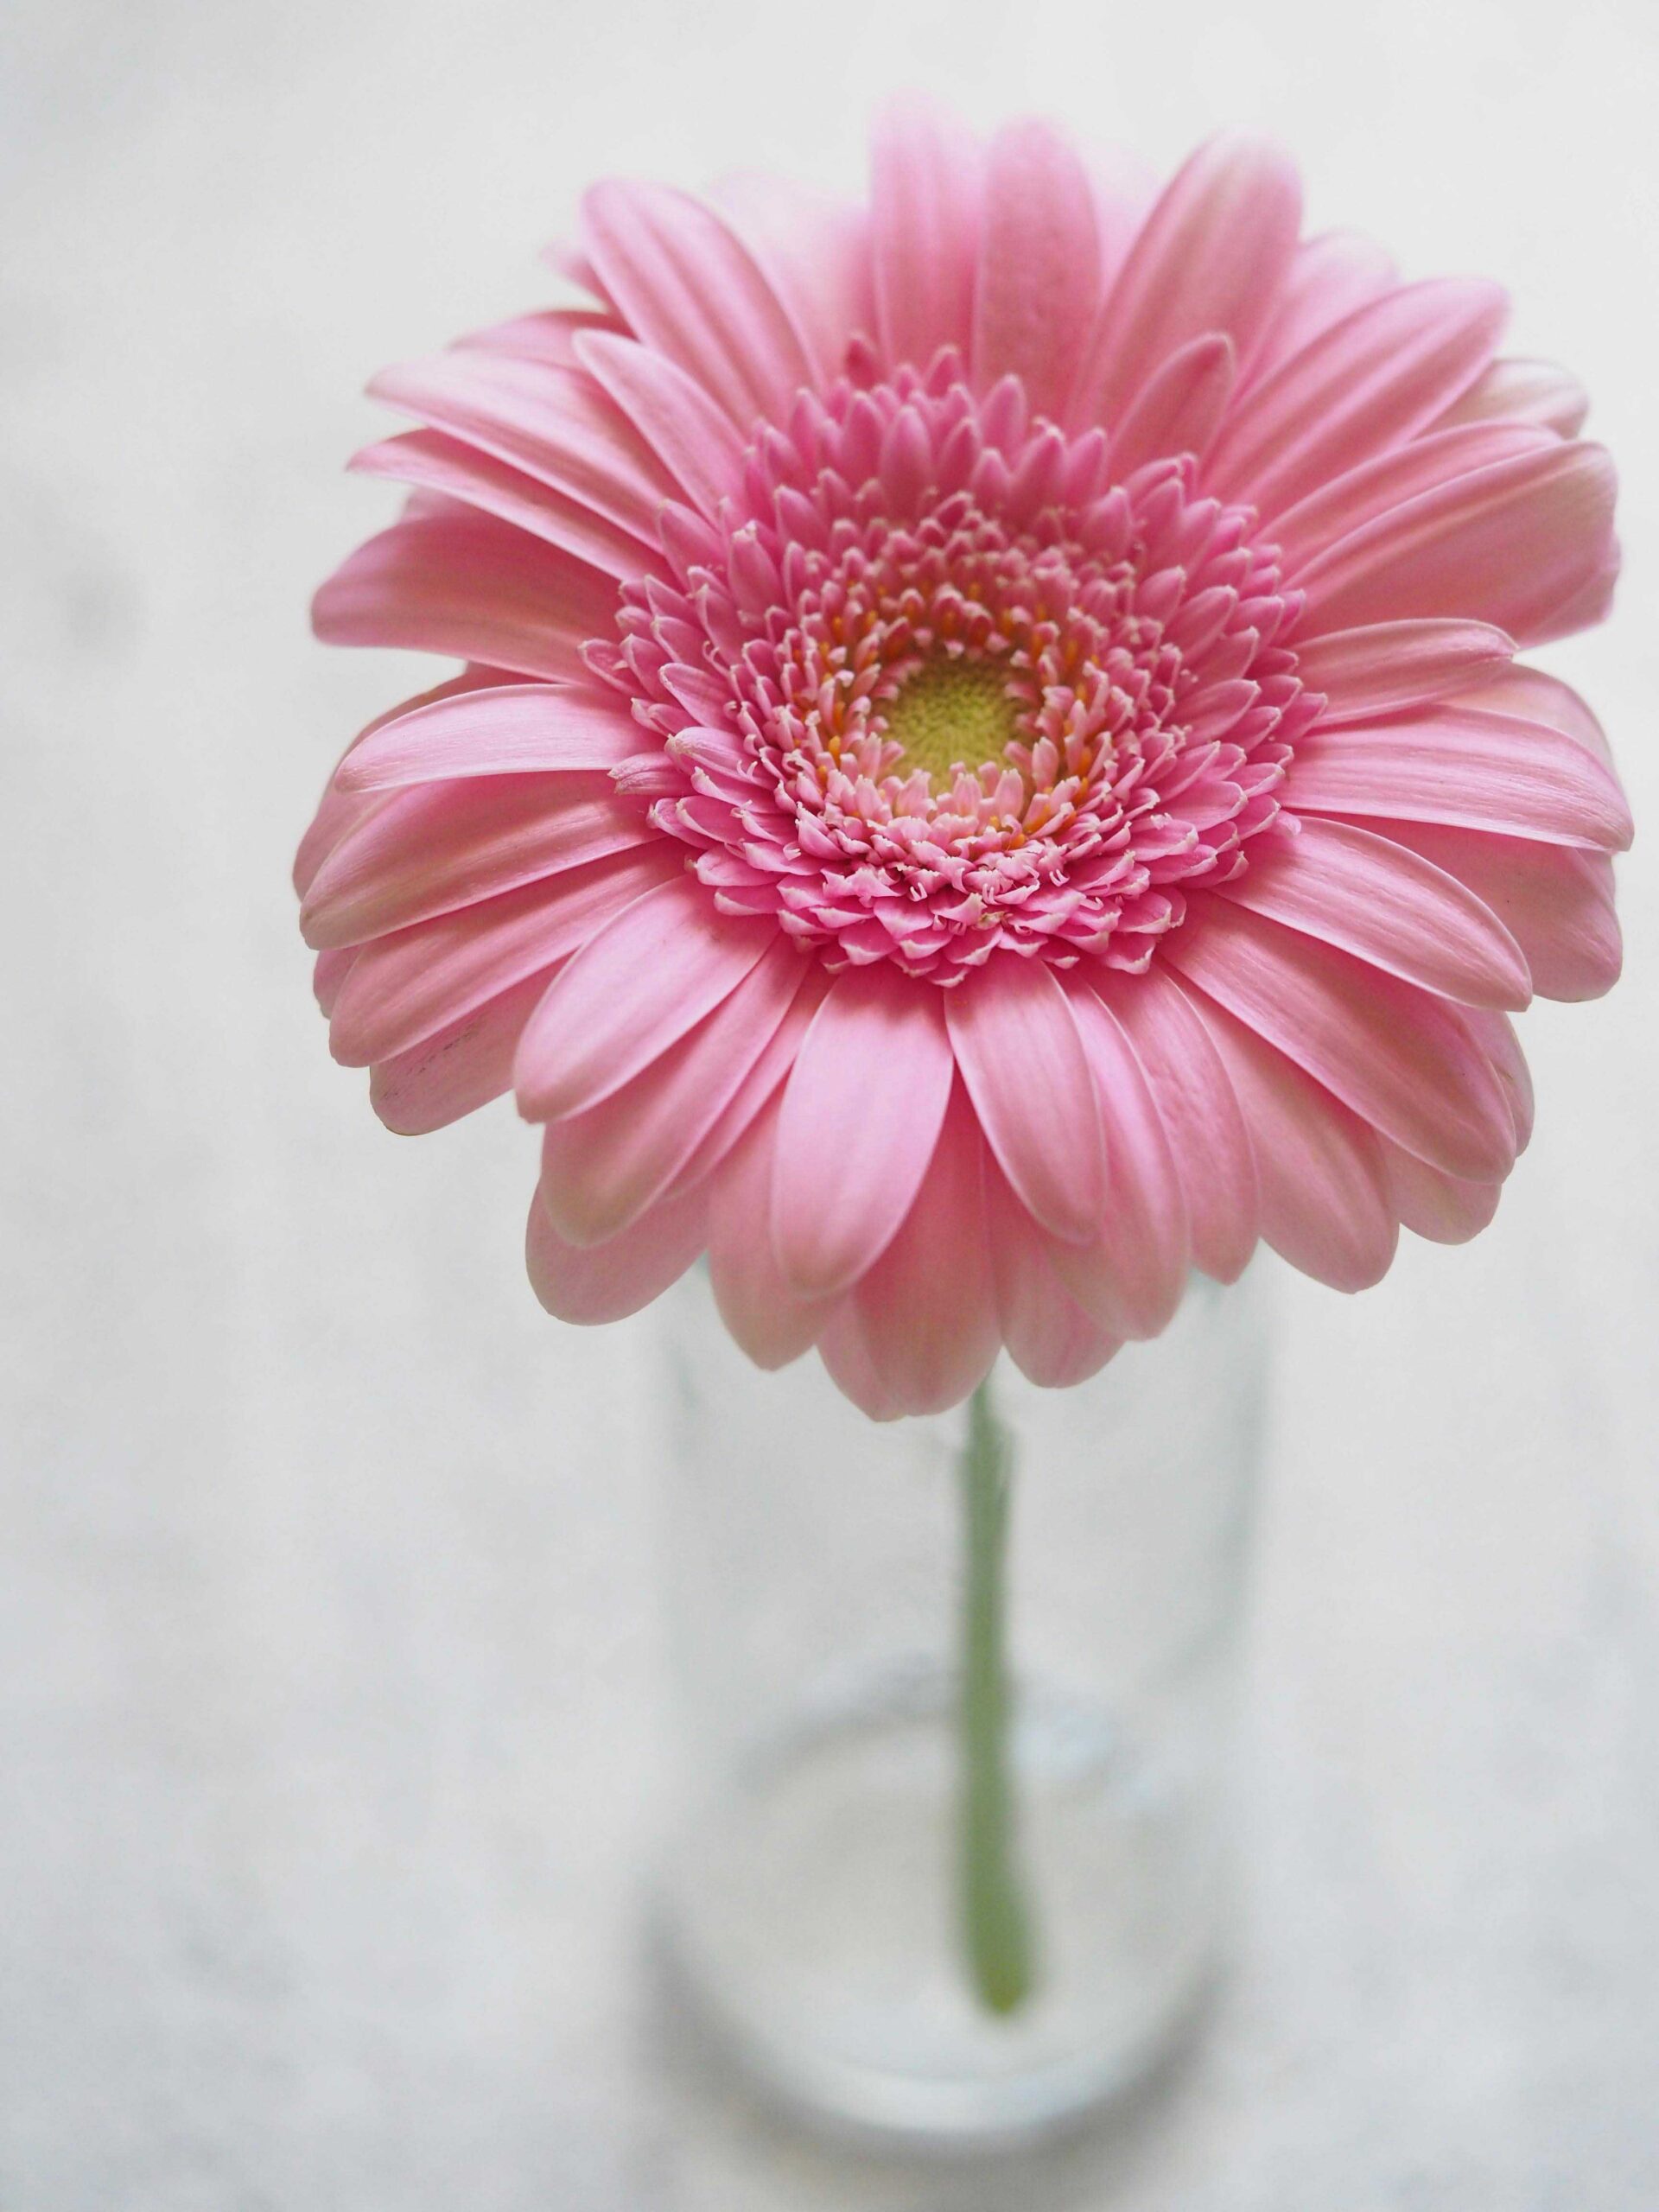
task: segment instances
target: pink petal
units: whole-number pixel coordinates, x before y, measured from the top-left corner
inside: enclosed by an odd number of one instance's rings
[[[1374,455],[1400,445],[1432,422],[1491,359],[1506,314],[1503,295],[1496,286],[1447,278],[1407,286],[1363,305],[1257,384],[1233,410],[1203,470],[1204,487],[1217,497],[1254,505],[1265,521]]]
[[[1501,1183],[1471,1182],[1446,1175],[1385,1141],[1382,1146],[1387,1190],[1391,1206],[1405,1227],[1432,1241],[1450,1245],[1466,1243],[1488,1225],[1496,1212],[1503,1186]]]
[[[403,521],[358,548],[322,586],[313,601],[312,625],[326,643],[423,651],[476,661],[527,675],[568,681],[585,679],[581,645],[612,628],[616,604],[615,581],[585,563],[492,518],[462,512]]]
[[[318,870],[301,909],[305,941],[319,949],[363,942],[638,845],[653,834],[637,811],[621,804],[607,776],[496,777],[399,791],[346,833]]]
[[[798,1054],[800,1045],[833,979],[819,962],[806,960],[800,984],[782,1020],[674,1179],[671,1190],[678,1192],[715,1172],[756,1119],[779,1093]]]
[[[313,965],[313,983],[314,994],[320,1010],[327,1019],[331,1017],[345,980],[358,956],[356,948],[347,948],[319,954]]]
[[[1595,626],[1608,618],[1614,603],[1623,555],[1617,537],[1610,534],[1602,562],[1587,574],[1581,584],[1555,607],[1550,618],[1548,639],[1563,638]],[[1531,643],[1548,641],[1541,636]]]
[[[845,1288],[868,1268],[896,1232],[911,1205],[934,1147],[950,1092],[952,1063],[937,988],[904,977],[883,963],[837,976],[809,1027],[784,1093],[772,1192],[772,1233],[779,1266],[797,1293],[819,1298]]]
[[[886,1421],[900,1418],[906,1409],[891,1387],[876,1357],[870,1334],[850,1293],[832,1305],[815,1338],[825,1370],[842,1393],[872,1421]]]
[[[746,170],[722,178],[709,194],[756,260],[803,338],[820,389],[843,372],[849,343],[859,334],[873,340],[875,329],[869,217],[865,208],[820,193],[786,177]]]
[[[492,670],[468,669],[459,676],[398,703],[366,724],[342,754],[312,822],[301,841],[293,868],[294,888],[303,899],[320,867],[346,834],[385,802],[382,794],[339,788],[338,779],[358,750],[377,740],[379,731],[404,715],[454,698],[477,699],[510,681]]]
[[[755,1117],[711,1183],[709,1203],[709,1264],[715,1294],[723,1323],[744,1352],[764,1370],[776,1370],[802,1355],[817,1340],[836,1305],[836,1298],[803,1298],[787,1281],[778,1265],[771,1230],[771,1212],[780,1100],[775,1100]]]
[[[1499,461],[1554,451],[1557,442],[1529,426],[1511,423],[1468,424],[1433,431],[1357,467],[1321,487],[1274,519],[1272,534],[1281,550],[1282,575],[1294,583],[1311,563],[1364,525],[1392,513],[1422,495],[1466,481]]]
[[[702,1249],[706,1236],[707,1200],[701,1191],[658,1205],[617,1236],[602,1244],[579,1249],[559,1236],[537,1192],[531,1203],[526,1243],[526,1262],[531,1285],[541,1305],[556,1319],[576,1325],[598,1325],[622,1319],[643,1308],[683,1275]]]
[[[1220,1053],[1250,1135],[1258,1179],[1262,1235],[1274,1250],[1305,1274],[1344,1292],[1356,1293],[1382,1280],[1397,1245],[1397,1221],[1388,1189],[1381,1141],[1375,1131],[1283,1055],[1211,1001],[1198,997],[1194,1002]]]
[[[1463,1020],[1477,1048],[1484,1055],[1510,1116],[1516,1153],[1525,1152],[1533,1134],[1535,1103],[1531,1077],[1513,1023],[1505,1014],[1492,1009],[1471,1008],[1464,1011]]]
[[[856,1284],[850,1297],[879,1395],[859,1402],[876,1418],[944,1412],[964,1400],[991,1368],[999,1349],[999,1328],[988,1255],[982,1179],[983,1149],[972,1109],[958,1085],[954,1091],[925,1173],[901,1227]],[[834,1322],[820,1339],[826,1363],[840,1382]],[[864,1382],[862,1365],[849,1380]]]
[[[812,382],[812,367],[800,334],[753,257],[716,212],[686,194],[664,187],[613,181],[590,189],[583,202],[583,232],[589,253],[607,292],[637,336],[657,354],[674,363],[722,409],[737,431],[747,435],[757,418],[779,418],[798,391]]]
[[[1120,481],[1152,460],[1183,454],[1204,454],[1224,417],[1236,376],[1236,358],[1230,340],[1219,334],[1210,333],[1196,337],[1169,357],[1146,384],[1114,435],[1110,447],[1114,472]]]
[[[385,440],[355,454],[349,467],[355,472],[410,485],[423,492],[437,493],[518,528],[618,580],[638,578],[652,566],[652,550],[632,532],[620,529],[585,505],[463,442],[436,431],[418,430]]]
[[[1242,359],[1263,327],[1295,246],[1301,207],[1295,171],[1275,149],[1224,137],[1199,148],[1172,181],[1144,225],[1101,311],[1078,374],[1070,411],[1072,423],[1116,423],[1159,367],[1191,340],[1211,332],[1227,335]]]
[[[631,340],[600,333],[577,340],[582,363],[625,411],[694,505],[710,516],[718,512],[721,499],[741,490],[744,447],[728,422],[702,387],[673,362]]]
[[[1324,694],[1327,702],[1322,721],[1332,724],[1372,716],[1389,709],[1422,704],[1486,679],[1509,665],[1515,646],[1504,632],[1481,623],[1430,619],[1383,623],[1315,637],[1297,650],[1297,676],[1309,690]]]
[[[1370,826],[1414,850],[1467,886],[1510,929],[1528,963],[1534,988],[1540,995],[1566,1001],[1600,997],[1618,981],[1622,965],[1622,939],[1615,910],[1612,861],[1603,855],[1527,840],[1424,823],[1379,821]]]
[[[384,1124],[397,1135],[423,1135],[446,1126],[499,1096],[510,1089],[513,1056],[524,1025],[550,979],[551,970],[543,969],[407,1051],[376,1063],[371,1071],[370,1102]]]
[[[1095,197],[1096,223],[1101,247],[1101,276],[1103,295],[1114,283],[1161,189],[1162,180],[1150,162],[1122,147],[1090,147],[1090,178]]]
[[[808,972],[808,963],[789,940],[776,937],[770,949],[713,1012],[618,1090],[583,1112],[549,1123],[543,1140],[542,1185],[544,1204],[560,1233],[573,1243],[591,1244],[616,1235],[671,1187],[778,1030]]]
[[[473,446],[598,513],[650,546],[657,543],[656,515],[677,489],[623,413],[581,368],[457,350],[381,372],[369,385],[370,393],[439,431]]]
[[[1612,774],[1580,741],[1554,728],[1505,714],[1489,712],[1459,700],[1403,714],[1386,724],[1317,728],[1300,743],[1281,791],[1286,804],[1295,810],[1434,822],[1607,850],[1623,849],[1631,840],[1629,809]]]
[[[1498,419],[1530,423],[1568,438],[1577,435],[1588,412],[1588,397],[1577,380],[1554,364],[1508,358],[1493,363],[1474,385],[1448,409],[1442,419],[1448,425]]]
[[[1307,633],[1402,618],[1454,614],[1493,622],[1525,646],[1562,634],[1560,618],[1577,594],[1603,572],[1611,556],[1615,479],[1608,455],[1599,447],[1573,442],[1516,456],[1425,493],[1353,531],[1300,572],[1295,582],[1307,595],[1301,626]]]
[[[1479,1181],[1506,1174],[1514,1156],[1513,1128],[1501,1086],[1474,1038],[1470,1017],[1445,1001],[1338,951],[1212,896],[1192,900],[1186,925],[1165,940],[1162,954],[1213,1000],[1280,1050],[1379,1131],[1446,1172]]]
[[[531,885],[378,939],[360,950],[335,1006],[330,1039],[334,1056],[346,1065],[365,1065],[404,1052],[535,972],[564,957],[650,888],[683,872],[679,854],[655,845]]]
[[[914,99],[890,105],[877,124],[872,145],[871,231],[877,335],[889,367],[907,364],[924,370],[939,347],[952,345],[966,352],[971,334],[982,196],[980,155],[970,137],[951,118]]]
[[[1113,980],[1103,993],[1135,1051],[1164,1127],[1185,1199],[1194,1264],[1218,1282],[1231,1283],[1242,1274],[1257,1242],[1259,1204],[1255,1164],[1242,1114],[1209,1028],[1179,986],[1156,962],[1142,976]]]
[[[1298,245],[1250,360],[1245,364],[1240,389],[1251,388],[1363,304],[1395,289],[1398,278],[1392,261],[1376,243],[1358,233],[1340,231],[1324,233]]]
[[[1084,345],[1098,308],[1100,251],[1090,181],[1075,152],[1059,134],[1041,122],[1026,121],[1006,126],[992,142],[988,156],[984,217],[979,250],[971,364],[977,386],[987,390],[1006,373],[1020,377],[1033,412],[1057,417],[1071,390]]]
[[[336,785],[342,792],[378,791],[413,785],[533,773],[604,773],[640,752],[647,741],[616,695],[570,685],[499,685],[420,705],[387,718],[349,753],[337,773]]]
[[[1217,891],[1217,895],[1437,994],[1473,1005],[1522,1008],[1531,998],[1529,971],[1517,944],[1493,912],[1459,881],[1402,847],[1363,828],[1309,816],[1294,836],[1271,831],[1251,842],[1248,869]]]
[[[318,871],[341,839],[384,803],[378,795],[344,794],[332,785],[327,789],[296,851],[292,870],[293,887],[303,900]]]
[[[589,300],[602,303],[607,321],[616,321],[615,304],[610,298],[590,257],[573,240],[556,237],[543,248],[540,258],[571,285],[588,295]]]
[[[1474,679],[1457,703],[1483,711],[1500,713],[1559,730],[1579,742],[1611,772],[1614,766],[1611,747],[1600,722],[1582,696],[1564,681],[1540,669],[1516,663]]]
[[[1016,1198],[998,1168],[988,1160],[985,1166],[985,1188],[991,1265],[1000,1329],[1012,1359],[1030,1381],[1043,1388],[1067,1388],[1095,1374],[1120,1349],[1121,1340],[1085,1313],[1066,1288],[1050,1256],[1050,1240]]]
[[[613,316],[604,311],[560,308],[531,312],[473,332],[454,341],[455,351],[484,353],[523,360],[548,363],[567,367],[575,365],[575,338],[582,332],[594,329],[622,330]]]
[[[514,1078],[520,1109],[528,1120],[552,1120],[582,1112],[607,1098],[651,1064],[729,995],[777,939],[772,923],[732,918],[719,912],[704,887],[682,873],[652,888],[594,937],[562,970],[537,1010],[522,1039]]]
[[[1052,968],[1044,962],[1003,957],[944,995],[950,1045],[990,1147],[1022,1202],[1039,1221],[1061,1238],[1079,1243],[1089,1242],[1099,1230],[1106,1198],[1106,1164],[1096,1083],[1070,1001]]]
[[[1060,1275],[1085,1309],[1120,1336],[1143,1339],[1159,1334],[1173,1318],[1185,1288],[1191,1258],[1190,1235],[1184,1194],[1169,1141],[1144,1071],[1122,1027],[1089,984],[1070,977],[1069,995],[1096,1086],[1106,1147],[1108,1185],[1103,1211],[1096,1223],[1094,1243],[1084,1251],[1057,1242],[1052,1255]]]

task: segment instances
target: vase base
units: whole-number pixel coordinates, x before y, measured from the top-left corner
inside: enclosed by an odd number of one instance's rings
[[[1205,1971],[1164,2022],[1136,2047],[1000,2083],[994,2088],[892,2075],[805,2048],[764,2040],[720,2002],[689,1968],[671,1936],[657,1929],[658,1955],[671,2000],[697,2037],[699,2052],[737,2080],[765,2107],[828,2142],[927,2159],[1015,2153],[1107,2125],[1175,2068],[1199,2035],[1219,1976]]]
[[[675,1989],[720,2052],[772,2098],[823,2128],[935,2151],[1019,2144],[1080,2125],[1142,2082],[1192,2027],[1210,1981],[1217,1916],[1213,1820],[1197,1799],[1204,1758],[1173,1759],[1166,1713],[1155,1764],[1112,1717],[1052,1693],[1021,1692],[1012,1744],[1021,1817],[1020,1847],[1036,1940],[1033,1993],[1007,2014],[987,2010],[971,1989],[957,1915],[955,1687],[947,1680],[916,1673],[842,1702],[751,1768],[737,1817],[682,1835],[664,1886],[661,1942]]]

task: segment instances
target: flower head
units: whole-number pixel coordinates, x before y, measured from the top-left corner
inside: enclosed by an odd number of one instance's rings
[[[1577,437],[1584,402],[1559,371],[1498,357],[1503,296],[1474,281],[1402,282],[1374,247],[1340,233],[1301,241],[1295,175],[1271,149],[1217,141],[1154,195],[1107,183],[1052,129],[1016,124],[982,149],[931,111],[906,108],[880,130],[867,209],[744,181],[700,201],[664,187],[601,185],[562,264],[593,301],[489,329],[372,387],[420,424],[357,462],[410,489],[404,518],[349,558],[317,598],[321,636],[453,655],[465,672],[369,727],[344,757],[302,848],[296,873],[337,1057],[372,1069],[372,1096],[393,1128],[431,1129],[509,1088],[545,1135],[528,1259],[543,1303],[570,1320],[610,1319],[646,1303],[706,1249],[728,1325],[763,1364],[817,1347],[844,1389],[878,1415],[944,1407],[967,1395],[1002,1345],[1039,1382],[1067,1383],[1169,1320],[1192,1265],[1230,1281],[1261,1237],[1322,1281],[1356,1290],[1385,1272],[1400,1227],[1457,1242],[1484,1225],[1530,1123],[1527,1077],[1506,1016],[1531,995],[1592,996],[1618,972],[1609,854],[1629,841],[1624,803],[1589,710],[1515,652],[1598,619],[1617,569],[1607,457]]]

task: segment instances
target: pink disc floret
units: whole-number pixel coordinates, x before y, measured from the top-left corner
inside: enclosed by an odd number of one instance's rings
[[[1281,638],[1300,605],[1281,584],[1274,548],[1252,543],[1252,513],[1197,494],[1190,458],[1154,461],[1116,482],[1100,430],[1070,437],[1029,411],[1020,380],[1009,375],[976,401],[957,354],[943,351],[927,372],[808,395],[747,456],[744,501],[726,501],[712,527],[684,516],[670,575],[623,588],[619,644],[591,643],[588,664],[632,701],[682,772],[683,788],[653,801],[652,823],[695,849],[696,872],[727,912],[767,915],[832,968],[885,958],[948,985],[1001,950],[1071,963],[1084,952],[1131,971],[1145,968],[1157,938],[1184,917],[1185,888],[1224,883],[1244,865],[1247,840],[1274,820],[1294,740],[1319,712]],[[925,760],[904,741],[900,709],[920,692]],[[673,681],[688,659],[701,680],[695,719]]]

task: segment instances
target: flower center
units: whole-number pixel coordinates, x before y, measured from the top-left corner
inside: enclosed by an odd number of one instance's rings
[[[742,485],[711,518],[677,510],[664,541],[664,572],[625,587],[615,642],[593,641],[588,664],[625,693],[665,751],[625,764],[658,830],[683,842],[722,912],[767,916],[834,968],[885,959],[948,986],[1003,950],[1066,967],[1084,957],[1138,971],[1185,915],[1187,893],[1233,878],[1279,810],[1278,785],[1319,701],[1302,690],[1288,637],[1299,607],[1250,512],[1200,495],[1190,456],[1149,461],[1117,481],[1107,439],[1033,419],[1017,378],[977,394],[953,353],[927,369],[798,396],[785,423],[766,425],[747,453]]]
[[[1019,736],[1020,701],[1008,690],[1006,670],[995,662],[937,652],[924,658],[904,679],[897,696],[882,709],[888,739],[903,748],[898,773],[925,769],[938,786],[950,783],[958,769],[974,772],[982,765],[1000,767],[1005,760],[1007,747]]]

